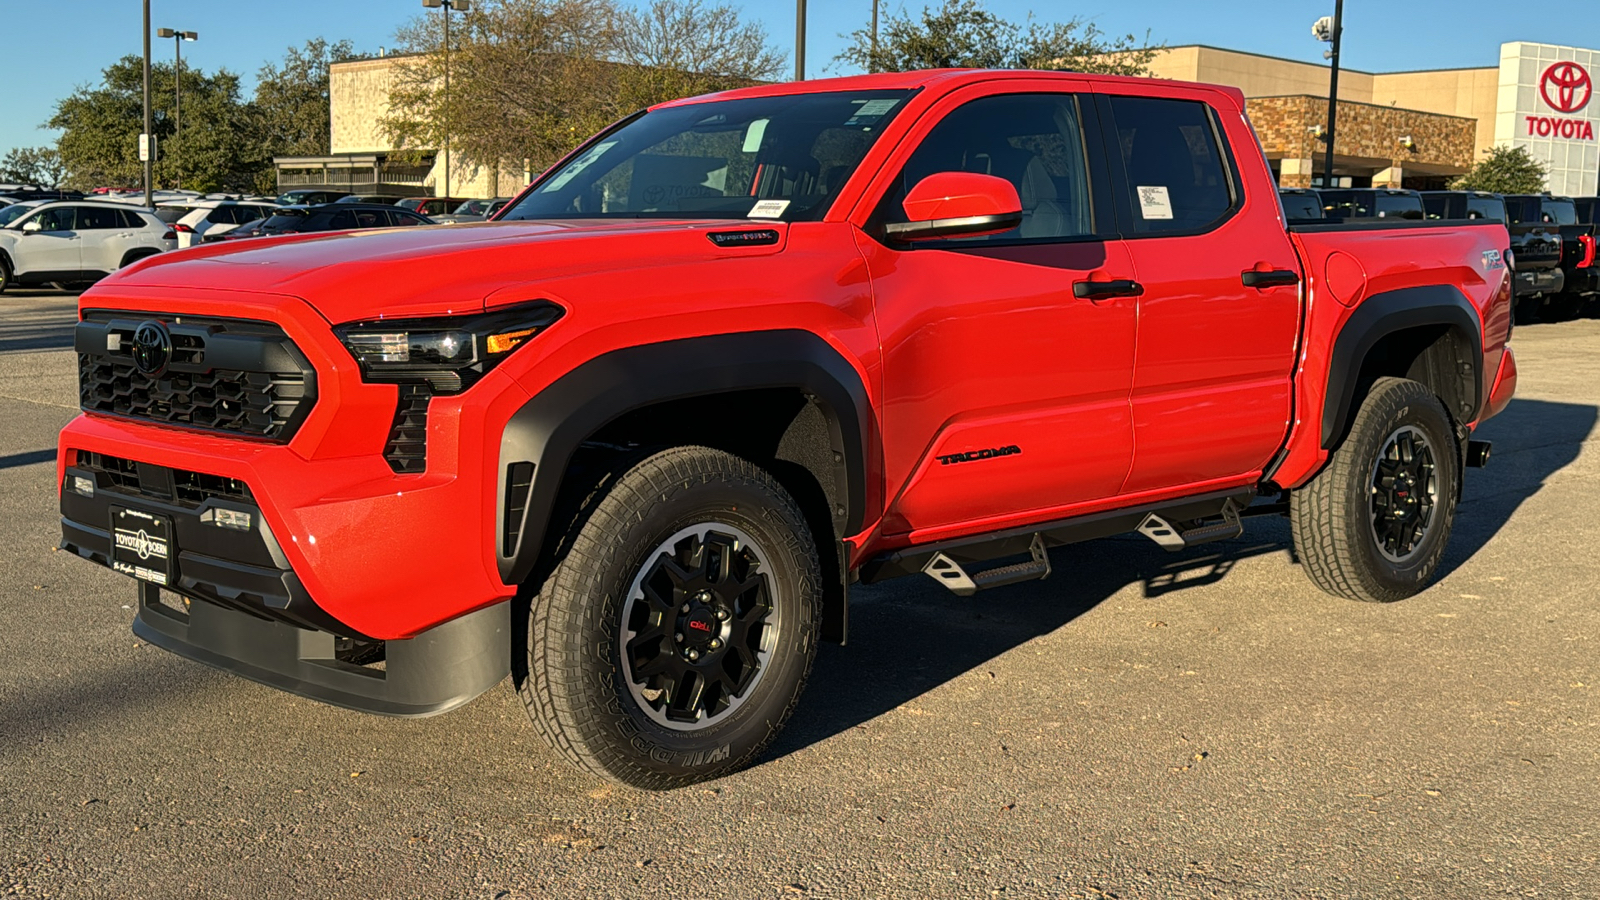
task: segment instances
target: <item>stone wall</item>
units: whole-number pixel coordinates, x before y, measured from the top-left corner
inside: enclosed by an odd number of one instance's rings
[[[1374,186],[1398,186],[1404,172],[1446,175],[1463,173],[1473,164],[1478,122],[1474,119],[1442,115],[1364,103],[1340,101],[1338,111],[1335,174],[1372,175]],[[1285,186],[1310,187],[1312,160],[1319,164],[1327,147],[1313,130],[1326,123],[1327,99],[1300,95],[1248,99],[1247,110],[1269,159],[1283,161],[1281,183]],[[1401,144],[1401,137],[1411,138],[1411,147]]]

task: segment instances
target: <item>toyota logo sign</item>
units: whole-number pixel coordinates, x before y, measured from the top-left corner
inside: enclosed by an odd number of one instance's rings
[[[1540,80],[1540,90],[1545,102],[1558,112],[1572,114],[1584,108],[1591,98],[1593,86],[1589,72],[1575,62],[1565,61],[1555,63],[1545,70]]]
[[[134,364],[138,371],[148,376],[154,377],[160,375],[166,368],[171,358],[172,342],[169,332],[162,323],[155,321],[146,321],[138,326],[133,337],[132,353]]]

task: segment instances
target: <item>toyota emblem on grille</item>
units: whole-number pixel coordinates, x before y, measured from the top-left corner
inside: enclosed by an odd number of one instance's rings
[[[162,373],[166,368],[170,360],[172,348],[171,336],[163,324],[155,321],[147,321],[140,324],[134,333],[132,352],[135,367],[143,374],[154,377]]]

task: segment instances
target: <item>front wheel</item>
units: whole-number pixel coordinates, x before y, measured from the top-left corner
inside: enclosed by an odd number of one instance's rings
[[[1451,422],[1441,402],[1424,385],[1410,380],[1387,377],[1376,380],[1361,406],[1344,442],[1332,453],[1328,465],[1308,485],[1291,493],[1290,508],[1294,546],[1310,579],[1325,592],[1350,599],[1372,602],[1393,602],[1422,591],[1436,574],[1449,538],[1459,497],[1461,456]]]
[[[0,293],[3,293],[12,286],[14,278],[9,262],[4,256],[0,256]]]
[[[705,447],[680,447],[651,456],[622,474],[581,519],[569,548],[533,600],[528,626],[528,674],[520,691],[533,722],[552,747],[577,765],[618,783],[649,789],[668,789],[727,774],[751,763],[773,741],[798,700],[816,654],[821,597],[818,553],[800,508],[770,474],[745,460]]]

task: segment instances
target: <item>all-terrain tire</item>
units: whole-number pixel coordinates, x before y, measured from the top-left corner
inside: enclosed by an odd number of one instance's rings
[[[1453,425],[1441,402],[1426,386],[1414,381],[1386,376],[1375,381],[1355,417],[1347,437],[1332,454],[1326,467],[1307,485],[1290,493],[1290,513],[1294,545],[1308,578],[1320,589],[1336,596],[1368,602],[1394,602],[1424,590],[1436,573],[1448,542],[1459,498],[1462,460]],[[1431,457],[1431,479],[1407,470],[1399,479],[1384,475],[1396,470],[1393,460],[1407,455],[1406,447],[1415,461],[1423,458],[1422,446]],[[1413,516],[1414,532],[1396,526],[1408,516]],[[1419,503],[1429,508],[1425,528],[1420,524]]]
[[[752,763],[777,735],[797,704],[816,654],[822,597],[817,549],[799,505],[768,472],[743,459],[705,447],[677,447],[646,457],[610,483],[578,518],[564,554],[532,598],[528,624],[527,675],[518,689],[536,729],[554,749],[578,766],[609,780],[638,788],[666,790],[725,775]],[[677,581],[696,559],[702,560],[701,578],[728,582],[727,594],[746,598],[724,608],[700,584]],[[664,675],[634,676],[655,666],[685,667],[704,666],[662,691]],[[689,711],[672,708],[684,698],[710,695],[677,686],[697,684],[721,697],[722,708],[703,698]],[[728,669],[743,671],[747,680],[739,692]],[[747,670],[733,655],[762,661]],[[641,639],[661,653],[637,652]],[[720,650],[707,642],[711,633],[721,634]],[[664,631],[655,644],[648,643],[652,629]],[[700,663],[685,663],[693,646]]]

